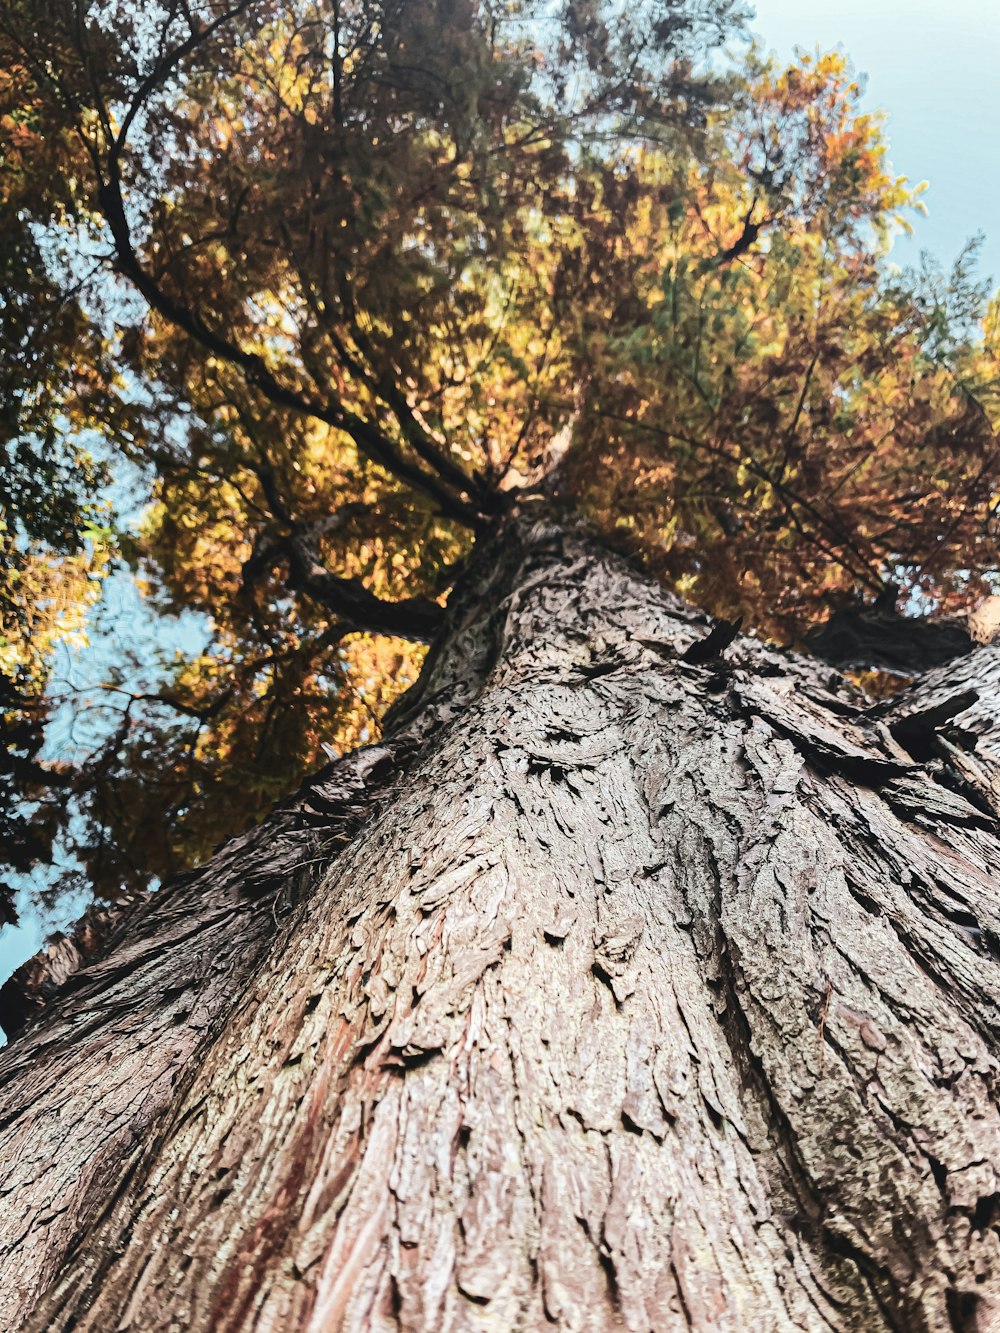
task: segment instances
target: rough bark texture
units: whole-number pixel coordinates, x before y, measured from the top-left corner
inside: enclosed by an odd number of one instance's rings
[[[2,1070],[6,1326],[40,1330],[566,1330],[987,1330],[1000,1327],[1000,1119],[998,1115],[1000,650],[988,647],[938,670],[891,705],[862,711],[828,670],[739,638],[722,659],[682,660],[709,625],[626,565],[573,534],[522,521],[482,555],[450,613],[448,633],[379,750],[350,758],[191,880],[154,897],[9,1050]]]

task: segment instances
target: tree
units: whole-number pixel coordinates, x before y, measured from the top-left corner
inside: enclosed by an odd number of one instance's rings
[[[112,7],[81,27],[75,2],[57,8],[41,31],[25,5],[5,5],[21,221],[47,256],[46,284],[70,289],[78,322],[55,336],[30,283],[7,341],[48,349],[52,389],[16,438],[66,438],[66,419],[105,420],[108,443],[156,471],[144,537],[125,541],[163,609],[194,608],[212,620],[214,643],[164,683],[133,662],[103,692],[108,745],[78,772],[67,839],[88,885],[112,901],[194,865],[285,795],[325,756],[371,735],[383,706],[420,666],[404,639],[373,648],[367,629],[428,636],[438,600],[479,531],[562,452],[558,498],[705,607],[793,642],[839,598],[900,583],[942,606],[976,597],[991,562],[994,340],[969,338],[983,301],[967,271],[909,286],[887,276],[878,245],[913,195],[886,171],[879,125],[860,110],[842,57],[807,59],[785,73],[752,56],[741,83],[699,76],[691,58],[726,25],[727,6],[652,6],[647,21],[576,8],[539,25],[528,12],[376,6],[149,10],[145,24]],[[71,393],[76,365],[93,366],[102,397],[87,417]],[[409,610],[359,600],[354,578],[380,599],[414,599]]]
[[[993,496],[992,340],[966,331],[979,299],[964,270],[915,288],[884,272],[878,238],[908,199],[839,59],[805,60],[784,73],[757,60],[728,87],[699,78],[693,58],[727,11],[657,5],[641,24],[588,4],[540,17],[482,6],[165,7],[142,15],[58,6],[43,32],[7,0],[1,29],[73,189],[82,221],[149,314],[112,284],[84,313],[125,366],[118,396],[144,423],[134,445],[158,470],[143,551],[162,602],[214,609],[217,643],[154,699],[194,724],[188,738],[149,723],[118,735],[91,824],[114,833],[92,858],[117,892],[200,856],[213,831],[236,832],[215,856],[119,913],[103,913],[5,989],[4,1107],[6,1323],[30,1328],[987,1328],[1000,1314],[996,1245],[996,865],[1000,742],[997,648],[983,647],[878,700],[829,667],[710,622],[662,581],[787,641],[862,588],[892,602],[900,585],[948,609],[986,585]],[[360,630],[430,644],[419,680],[379,719],[380,739],[337,757],[264,818],[256,770],[283,784],[323,745],[316,717],[352,727],[330,655]],[[163,791],[173,820],[154,837],[148,809]],[[144,804],[129,798],[158,761],[164,778]],[[353,637],[358,670],[377,647]]]

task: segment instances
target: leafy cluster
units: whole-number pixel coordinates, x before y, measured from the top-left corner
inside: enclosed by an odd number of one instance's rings
[[[596,310],[573,300],[590,321],[578,340],[588,353],[571,459],[571,491],[605,529],[623,528],[627,543],[700,604],[746,620],[787,643],[858,592],[874,598],[892,584],[920,594],[925,607],[955,609],[987,591],[997,564],[996,315],[975,278],[975,243],[946,277],[927,265],[921,274],[902,275],[886,264],[886,241],[918,205],[919,192],[887,172],[882,126],[857,108],[859,91],[841,55],[826,55],[784,70],[752,58],[743,104],[721,121],[722,145],[708,163],[693,165],[679,184],[676,162],[646,152],[633,176],[605,179],[604,232],[588,227],[582,268],[601,291]]]
[[[219,839],[260,816],[328,753],[376,735],[383,708],[413,677],[471,541],[527,499],[585,518],[695,599],[791,642],[840,599],[902,583],[944,608],[976,595],[995,567],[995,323],[964,259],[953,275],[899,276],[885,260],[890,237],[918,205],[916,192],[888,170],[882,122],[860,111],[859,90],[842,56],[805,57],[783,70],[755,51],[723,75],[706,56],[742,25],[730,0],[646,0],[636,8],[585,0],[533,7],[517,0],[161,0],[142,8],[119,0],[53,0],[42,26],[32,0],[0,0],[5,183],[17,195],[8,245],[14,296],[3,312],[4,345],[32,348],[11,363],[23,389],[7,432],[20,479],[4,502],[23,530],[64,561],[99,558],[90,509],[99,479],[75,450],[85,428],[100,429],[103,454],[140,460],[152,480],[144,521],[125,549],[161,613],[198,612],[209,642],[156,677],[125,661],[107,682],[108,740],[79,770],[76,851],[97,891],[110,897],[202,859]],[[44,661],[44,634],[26,635]]]
[[[47,117],[48,109],[24,62],[14,54],[0,68],[0,860],[21,873],[49,857],[67,773],[40,760],[49,705],[46,689],[54,645],[81,641],[88,609],[97,600],[112,548],[107,502],[102,498],[107,473],[87,445],[89,431],[110,442],[121,437],[129,413],[120,398],[115,365],[100,331],[81,305],[82,281],[62,269],[49,238],[60,235],[82,241],[68,133]],[[0,882],[0,919],[14,919],[12,889]]]

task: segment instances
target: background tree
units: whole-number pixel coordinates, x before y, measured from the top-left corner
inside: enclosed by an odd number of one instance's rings
[[[969,267],[905,281],[885,265],[884,242],[915,196],[885,169],[883,140],[839,56],[777,69],[754,53],[739,77],[707,77],[701,59],[735,18],[730,5],[568,6],[557,12],[468,4],[53,6],[43,26],[24,0],[2,0],[4,59],[37,137],[16,217],[60,303],[83,257],[100,261],[44,355],[51,390],[11,437],[70,439],[81,366],[98,386],[79,418],[148,468],[154,499],[130,551],[162,609],[197,608],[212,619],[213,642],[164,685],[123,668],[106,693],[121,703],[109,745],[77,778],[86,822],[76,846],[99,896],[113,900],[202,861],[219,838],[237,834],[216,859],[135,907],[109,944],[98,920],[4,989],[7,1027],[49,1008],[7,1057],[12,1259],[26,1275],[8,1299],[46,1327],[166,1326],[182,1309],[192,1327],[473,1327],[483,1304],[502,1326],[684,1326],[972,1327],[996,1308],[991,1161],[995,913],[987,888],[996,845],[995,718],[970,688],[996,671],[990,649],[970,660],[957,696],[936,679],[879,707],[829,672],[741,641],[727,622],[705,640],[701,619],[607,551],[609,542],[703,605],[789,643],[858,593],[952,609],[988,588],[995,564],[994,332]],[[321,758],[382,738],[342,757],[253,827]],[[875,955],[901,981],[875,984]],[[22,302],[34,322],[49,298]]]

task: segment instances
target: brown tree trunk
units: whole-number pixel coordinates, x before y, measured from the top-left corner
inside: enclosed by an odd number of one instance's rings
[[[4,1327],[52,1331],[587,1330],[987,1330],[1000,1327],[1000,1119],[998,1115],[1000,650],[985,647],[882,708],[864,710],[829,670],[740,638],[722,657],[683,652],[707,634],[707,623],[621,561],[569,532],[522,521],[482,553],[449,613],[449,630],[381,747],[348,758],[198,874],[139,907],[102,959],[77,974],[5,1054],[2,1079]]]

